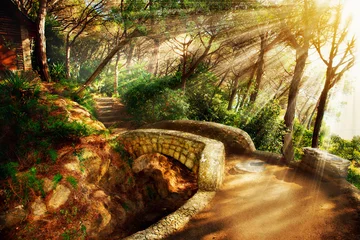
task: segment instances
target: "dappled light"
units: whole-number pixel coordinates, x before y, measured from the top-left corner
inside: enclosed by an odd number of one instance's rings
[[[356,0],[197,0],[2,0],[0,7],[0,202],[0,239],[193,239],[360,239],[359,219],[360,187],[360,76],[359,60],[360,54],[360,18]]]

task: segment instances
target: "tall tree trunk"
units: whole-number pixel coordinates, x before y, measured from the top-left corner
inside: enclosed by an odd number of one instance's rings
[[[284,143],[282,151],[283,155],[285,159],[286,163],[290,163],[294,158],[294,150],[292,141],[293,133],[293,127],[295,115],[296,103],[299,90],[300,82],[301,81],[305,66],[308,55],[309,41],[304,43],[304,46],[297,48],[297,56],[295,68],[289,91],[287,109],[284,118],[285,122],[288,132],[284,137]]]
[[[133,41],[130,41],[130,44],[128,52],[126,64],[127,68],[130,68],[132,64],[132,60],[135,46],[135,42],[134,44]]]
[[[249,79],[246,89],[246,90],[241,102],[240,107],[243,107],[245,104],[246,99],[247,99],[250,92],[250,89],[252,84],[256,69],[257,69],[257,67],[256,62],[252,67],[252,69]]]
[[[47,13],[47,0],[40,0],[40,2],[37,19],[36,26],[37,24],[36,45],[36,51],[37,59],[39,66],[40,70],[40,74],[44,80],[48,82],[51,80],[49,72],[49,69],[47,61],[46,48],[45,26],[45,21]]]
[[[110,52],[105,58],[98,66],[94,72],[92,74],[86,81],[83,86],[79,88],[79,90],[75,93],[80,94],[83,90],[84,92],[85,88],[91,84],[101,72],[105,66],[106,66],[116,53],[130,42],[132,38],[137,36],[138,34],[138,32],[134,32],[126,38],[119,42]]]
[[[116,95],[118,92],[118,86],[119,70],[119,66],[120,54],[118,51],[116,58],[115,66],[114,85],[114,94]]]
[[[154,48],[152,52],[151,58],[149,62],[148,69],[148,71],[154,75],[155,76],[157,75],[158,67],[158,60],[159,54],[160,40],[156,38],[154,38]]]
[[[330,70],[328,67],[327,74],[325,84],[322,92],[319,99],[319,103],[317,109],[317,113],[313,132],[312,141],[312,147],[314,148],[318,148],[319,142],[320,129],[321,129],[322,122],[324,115],[328,95],[330,88],[332,71],[331,67]]]
[[[228,106],[227,110],[231,110],[233,106],[233,103],[235,99],[236,94],[238,90],[239,81],[240,77],[240,75],[236,76],[235,77],[233,86],[229,100]]]
[[[186,65],[187,57],[185,49],[182,61],[183,60],[182,64],[181,75],[181,88],[185,94],[186,88],[186,78],[187,80],[186,71]]]
[[[71,73],[70,75],[71,69],[69,68],[71,68],[70,64],[71,50],[71,46],[69,42],[69,40],[67,37],[66,42],[66,65],[65,63],[66,71],[66,78],[69,79],[70,79],[71,75],[70,77]]]
[[[250,102],[254,103],[256,101],[260,87],[264,71],[265,63],[264,58],[265,54],[265,50],[267,45],[268,34],[266,33],[261,35],[260,34],[261,42],[261,46],[259,55],[257,63],[256,79],[256,83],[254,91],[251,95],[250,98]]]

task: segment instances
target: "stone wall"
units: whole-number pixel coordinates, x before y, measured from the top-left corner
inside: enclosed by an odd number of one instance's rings
[[[180,131],[187,132],[202,136],[208,138],[214,139],[219,141],[223,143],[225,147],[226,154],[249,154],[253,153],[256,149],[253,142],[248,134],[244,131],[238,128],[232,127],[217,123],[187,120],[172,120],[167,121],[163,121],[148,125],[142,127],[142,128],[163,129],[167,129]]]
[[[313,148],[304,148],[304,155],[299,165],[300,168],[316,175],[319,177],[327,179],[342,178],[346,178],[348,173],[348,168],[350,165],[350,161],[339,157],[322,150]]]
[[[126,150],[135,158],[136,158],[144,154],[155,153],[160,153],[174,158],[179,161],[192,171],[198,174],[198,186],[200,190],[209,191],[213,191],[219,188],[222,184],[225,166],[225,155],[224,146],[221,142],[188,133],[168,130],[150,129],[141,129],[139,130],[129,131],[124,133],[119,136],[119,140],[124,144]]]

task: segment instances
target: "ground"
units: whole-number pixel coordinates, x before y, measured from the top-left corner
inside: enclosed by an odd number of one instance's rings
[[[233,167],[236,163],[249,160],[245,157],[234,156],[227,158],[227,171],[224,184],[208,207],[193,218],[185,228],[166,239],[228,239],[257,240],[264,239],[268,240],[291,239],[360,239],[360,230],[359,226],[360,216],[357,203],[353,201],[349,194],[333,182],[320,181],[315,177],[294,168],[283,166],[267,165],[265,171],[260,173],[251,173],[235,171]]]

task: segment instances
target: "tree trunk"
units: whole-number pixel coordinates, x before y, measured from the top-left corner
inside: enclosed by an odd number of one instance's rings
[[[156,38],[154,40],[154,47],[150,61],[149,60],[148,71],[151,73],[155,76],[157,75],[158,67],[158,60],[159,54],[160,40]]]
[[[129,50],[128,52],[126,64],[127,68],[130,68],[132,64],[132,60],[134,51],[135,45],[131,40],[130,43]]]
[[[37,21],[36,48],[37,61],[40,69],[40,74],[44,81],[50,82],[51,78],[50,79],[49,69],[47,61],[46,48],[45,26],[45,21],[47,13],[47,0],[40,0],[40,2],[37,19]]]
[[[256,62],[252,67],[252,69],[249,79],[246,89],[246,90],[241,102],[240,107],[243,107],[245,104],[246,99],[247,99],[250,92],[250,89],[252,84],[256,69],[257,69],[257,67]]]
[[[84,92],[85,88],[91,84],[101,72],[105,66],[106,66],[116,53],[130,42],[132,38],[137,36],[138,34],[137,32],[133,32],[133,33],[123,40],[118,43],[110,52],[105,58],[99,65],[89,78],[86,81],[83,86],[79,88],[79,90],[75,93],[80,94],[83,90]]]
[[[235,99],[236,94],[238,90],[239,81],[240,77],[240,75],[236,76],[235,77],[233,86],[229,100],[228,106],[227,110],[231,110],[233,105],[233,103]]]
[[[118,51],[115,64],[115,69],[114,84],[114,94],[117,95],[118,91],[118,86],[119,70],[119,66],[120,54]]]
[[[261,82],[264,71],[265,61],[264,62],[265,50],[267,45],[267,41],[268,37],[267,38],[267,33],[260,35],[261,41],[261,46],[259,55],[257,63],[256,82],[255,88],[253,93],[251,94],[250,98],[250,102],[254,103],[256,101],[260,87]]]
[[[186,65],[187,57],[185,49],[184,51],[183,60],[181,72],[182,73],[181,76],[181,88],[183,91],[185,95],[186,87],[186,78],[187,80],[186,71]]]
[[[71,48],[68,38],[66,41],[66,66],[65,64],[66,70],[66,78],[69,79],[70,79],[71,75],[70,73],[71,69],[69,68],[71,68],[70,63],[71,52]]]
[[[297,49],[297,56],[295,68],[289,91],[287,109],[284,118],[285,122],[288,132],[284,137],[284,143],[282,151],[283,155],[285,159],[286,163],[290,163],[294,158],[294,150],[292,141],[293,131],[293,127],[295,115],[295,111],[297,98],[299,90],[300,83],[304,71],[305,65],[308,55],[309,42],[305,43],[304,42],[304,46]]]
[[[318,148],[320,131],[325,110],[326,106],[327,99],[330,88],[331,78],[331,74],[332,70],[331,68],[327,70],[327,74],[325,84],[322,92],[320,96],[319,103],[317,109],[317,113],[313,132],[312,141],[312,147],[314,148]]]

